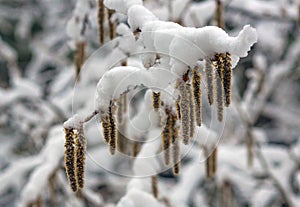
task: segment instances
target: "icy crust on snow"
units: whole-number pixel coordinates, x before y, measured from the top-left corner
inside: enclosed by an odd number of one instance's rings
[[[64,122],[63,127],[66,129],[80,129],[82,125],[83,121],[83,119],[80,115],[76,114],[74,115],[66,121]]]

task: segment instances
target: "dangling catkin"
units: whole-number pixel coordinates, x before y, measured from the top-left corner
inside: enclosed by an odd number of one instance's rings
[[[214,95],[213,91],[214,93],[213,82],[213,67],[210,59],[206,59],[205,62],[205,69],[206,83],[207,91],[208,101],[210,105],[212,105],[214,101],[213,98],[214,100]]]
[[[80,72],[83,64],[85,60],[85,55],[86,57],[85,51],[86,43],[84,42],[78,42],[77,44],[76,42],[76,47],[74,53],[74,60],[76,72],[76,80],[79,80],[80,76]]]
[[[189,126],[190,124],[189,137],[192,138],[193,138],[195,130],[195,124],[196,126],[195,119],[195,103],[193,94],[191,85],[189,84],[187,84],[187,89],[189,101],[189,110],[190,116],[189,114],[190,121]]]
[[[103,0],[98,0],[98,20],[97,18],[98,22],[98,39],[100,44],[103,44],[104,42],[104,17],[105,17]]]
[[[231,101],[231,96],[232,78],[232,69],[231,58],[231,54],[227,52],[228,53],[224,54],[224,68],[223,83],[225,98],[225,106],[228,107],[230,105]]]
[[[223,83],[224,77],[223,79],[224,71],[224,67],[225,67],[222,54],[216,54],[215,57],[214,61],[215,71],[214,76],[215,74],[214,81],[214,85],[215,93],[214,91],[215,97],[217,110],[218,120],[221,122],[223,120],[224,102],[224,96]]]
[[[201,126],[202,120],[202,99],[201,82],[201,74],[198,69],[200,68],[194,68],[193,73],[192,79],[193,93],[193,97],[195,108],[195,113],[197,126]]]
[[[111,129],[110,124],[110,119],[108,114],[102,121],[103,135],[105,143],[109,144],[110,140]]]
[[[164,163],[165,165],[169,165],[170,163],[170,147],[172,136],[172,118],[169,110],[167,109],[165,109],[167,117],[166,122],[163,128],[162,133],[162,149],[164,157]]]
[[[152,105],[154,110],[157,111],[158,111],[161,105],[161,98],[160,100],[161,93],[159,92],[152,92]]]
[[[80,131],[79,129],[79,134],[77,139],[75,141],[75,151],[76,165],[75,172],[77,180],[77,183],[79,188],[83,188],[84,186],[84,180],[85,162],[85,158],[86,144],[86,140],[84,134],[83,127],[81,127]]]
[[[77,191],[77,184],[75,172],[75,152],[74,139],[75,135],[73,129],[66,129],[65,127],[64,131],[65,129],[65,155],[64,159],[66,172],[71,189],[75,192]]]
[[[111,104],[109,108],[109,116],[110,132],[110,140],[109,138],[110,153],[113,155],[115,153],[116,147],[116,138],[117,130],[115,118],[114,114],[115,108],[114,110],[113,102],[111,102]]]
[[[173,173],[174,175],[178,175],[180,171],[180,150],[178,138],[176,139],[174,139],[172,143],[172,159],[173,169],[172,167]]]
[[[212,167],[211,165],[212,170],[210,171],[212,171],[212,175],[216,175],[215,174],[217,170],[217,148],[216,146],[213,150],[211,157],[211,161],[212,159],[211,163]]]
[[[183,143],[187,145],[189,143],[190,133],[190,106],[188,92],[188,86],[183,82],[179,84],[180,100],[180,106],[181,124],[181,132],[183,139]]]
[[[158,192],[159,194],[158,187],[158,178],[156,174],[155,176],[151,176],[151,185],[153,196],[156,198],[158,198]]]

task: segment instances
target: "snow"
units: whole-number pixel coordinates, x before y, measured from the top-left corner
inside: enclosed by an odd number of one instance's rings
[[[131,6],[138,5],[142,5],[142,0],[104,0],[104,5],[108,8],[114,10],[116,10],[116,12],[121,12],[119,13],[127,14],[128,10]]]
[[[156,16],[154,16],[152,12],[151,12],[143,6],[139,5],[133,5],[135,6],[131,6],[128,11],[128,22],[132,31],[134,31],[138,29],[139,27],[140,29],[144,26],[143,25],[149,22],[158,20]]]
[[[80,129],[82,126],[84,120],[83,119],[79,114],[76,114],[74,115],[66,121],[64,122],[63,127],[67,129]]]

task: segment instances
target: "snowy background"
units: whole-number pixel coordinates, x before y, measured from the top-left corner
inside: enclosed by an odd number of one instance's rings
[[[103,23],[105,44],[101,47],[98,40],[98,2],[94,0],[0,0],[0,193],[0,206],[64,206],[151,207],[155,206],[178,207],[190,206],[229,207],[300,207],[300,2],[296,0],[221,0],[226,33],[216,28],[206,29],[201,27],[216,25],[216,1],[212,0],[107,0],[103,3],[110,9],[116,10],[109,20],[116,25],[116,36],[112,42],[109,38],[109,27],[107,14]],[[192,67],[196,61],[217,52],[226,52],[231,51],[235,67],[233,73],[232,103],[225,111],[225,117],[223,123],[213,120],[214,113],[203,94],[204,125],[197,129],[194,142],[188,146],[181,145],[181,168],[179,176],[174,176],[171,168],[163,166],[162,155],[156,151],[160,148],[160,139],[150,139],[160,137],[161,128],[157,127],[157,116],[152,108],[151,94],[142,84],[149,87],[163,89],[166,93],[175,94],[170,85],[186,71],[181,71],[182,64],[176,60],[178,56],[187,65]],[[128,125],[126,134],[134,141],[140,141],[132,147],[141,147],[136,159],[121,153],[112,156],[103,140],[102,130],[98,115],[83,125],[87,141],[85,188],[80,192],[75,193],[70,190],[64,166],[64,139],[63,123],[75,114],[85,117],[90,115],[95,109],[105,111],[110,99],[118,96],[131,85],[129,94]],[[207,157],[200,146],[217,144],[218,148],[217,173],[212,179],[206,179],[205,161]],[[77,44],[85,43],[86,61],[77,80],[74,58]],[[158,197],[154,198],[151,186],[151,176],[158,174]],[[156,64],[155,56],[148,51],[164,53],[168,56]],[[124,72],[119,67],[124,59],[130,67]],[[157,66],[156,70],[140,70],[148,67]],[[133,72],[132,76],[125,77],[128,71]],[[165,103],[171,100],[167,97],[162,97]],[[192,42],[186,43],[179,40],[183,38]],[[145,144],[138,143],[146,140]]]

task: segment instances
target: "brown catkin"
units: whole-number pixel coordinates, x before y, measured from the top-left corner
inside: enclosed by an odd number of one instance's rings
[[[84,42],[78,42],[77,41],[75,50],[74,55],[74,60],[75,68],[76,80],[79,80],[80,76],[80,73],[81,69],[86,57],[86,51],[85,53],[86,43]]]
[[[247,131],[247,135],[246,133],[247,137],[246,137],[247,153],[247,163],[248,167],[252,167],[253,163],[253,157],[254,159],[253,150],[253,138],[251,133],[248,129]]]
[[[131,153],[133,157],[136,157],[140,151],[141,149],[141,144],[140,143],[136,141],[132,141],[132,152]]]
[[[195,111],[196,121],[197,126],[201,126],[202,120],[202,99],[201,82],[201,74],[198,69],[199,68],[195,68],[193,71],[192,81],[193,91],[193,98],[195,107]]]
[[[152,105],[154,110],[157,111],[158,111],[161,105],[161,101],[160,96],[161,98],[161,93],[159,92],[152,92]]]
[[[158,198],[159,191],[158,190],[158,178],[156,174],[155,176],[151,176],[151,185],[153,196],[156,198]]]
[[[76,166],[75,171],[77,182],[79,188],[83,188],[84,186],[84,180],[85,162],[86,143],[86,140],[84,135],[83,126],[79,131],[79,135],[77,139],[75,141],[75,150]]]
[[[225,106],[228,107],[230,105],[231,101],[231,97],[232,79],[232,67],[231,58],[231,54],[227,52],[227,53],[224,54],[224,68],[223,83],[225,99]]]
[[[104,42],[104,24],[105,12],[104,7],[103,0],[98,0],[98,20],[97,18],[98,22],[98,39],[100,44],[103,44]]]
[[[71,189],[75,192],[77,191],[77,184],[75,172],[75,152],[74,139],[75,135],[73,129],[66,129],[65,127],[65,155],[64,159],[66,172]]]
[[[196,126],[195,119],[195,103],[193,94],[191,85],[189,84],[185,85],[187,86],[187,90],[189,101],[189,110],[190,116],[189,114],[190,121],[189,126],[190,124],[189,130],[190,128],[189,133],[189,137],[192,138],[193,138],[195,130],[195,124]]]
[[[173,173],[174,175],[178,175],[180,171],[180,164],[181,166],[180,161],[181,163],[180,156],[180,147],[178,138],[176,139],[174,139],[172,143],[172,155],[173,169],[172,167]]]
[[[179,95],[176,101],[176,111],[178,119],[181,119],[180,106],[180,99],[181,101],[180,95]]]
[[[109,36],[110,40],[114,39],[115,35],[115,24],[116,23],[112,22],[111,18],[112,16],[115,12],[115,10],[107,9],[108,13],[108,20]]]
[[[190,108],[188,92],[188,86],[183,82],[179,84],[180,100],[180,106],[181,124],[181,132],[183,139],[183,143],[187,145],[189,143],[190,133]]]
[[[220,122],[223,121],[224,102],[224,96],[223,83],[224,77],[223,79],[224,73],[224,67],[225,67],[223,58],[222,54],[216,54],[215,57],[214,61],[215,71],[214,76],[214,81],[215,87],[214,85],[215,92],[214,92],[217,110],[218,119]]]
[[[110,152],[112,155],[115,154],[116,146],[116,142],[117,130],[115,118],[114,113],[114,107],[112,101],[111,104],[109,108],[109,116],[110,132],[110,138],[109,140]]]
[[[169,110],[167,109],[165,109],[167,117],[166,122],[163,128],[162,133],[162,149],[164,157],[164,163],[165,165],[169,165],[170,163],[170,147],[172,136],[172,116]]]
[[[214,101],[214,96],[213,79],[213,67],[210,59],[206,59],[205,62],[205,71],[206,81],[207,95],[209,104],[212,105]]]
[[[102,121],[103,135],[105,143],[109,144],[110,140],[111,129],[110,126],[110,121],[109,121],[110,119],[108,114]]]
[[[215,174],[217,170],[217,148],[216,146],[213,150],[211,157],[212,161],[211,162],[212,167],[211,165],[212,170],[210,171],[212,171],[212,175],[216,175]]]
[[[216,0],[216,4],[215,19],[217,23],[217,26],[223,29],[224,29],[225,25],[223,15],[224,8],[223,4],[221,0]]]

